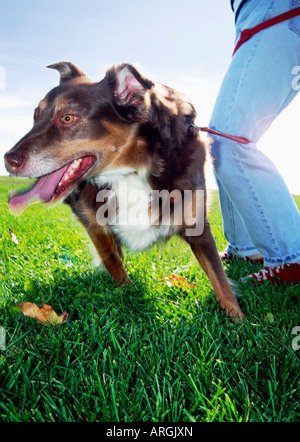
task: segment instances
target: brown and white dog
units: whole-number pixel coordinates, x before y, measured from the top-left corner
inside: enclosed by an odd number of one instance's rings
[[[209,278],[221,307],[231,318],[241,318],[243,315],[223,269],[206,215],[206,196],[204,170],[206,151],[197,131],[190,127],[196,116],[194,108],[184,95],[170,88],[146,79],[130,64],[122,64],[108,70],[104,79],[99,82],[92,82],[71,62],[61,62],[48,66],[60,72],[60,84],[49,92],[34,111],[34,127],[5,156],[6,169],[12,174],[21,177],[38,177],[37,183],[25,193],[11,197],[9,204],[12,211],[21,211],[34,201],[49,203],[63,199],[71,208],[86,229],[105,267],[117,282],[123,284],[130,281],[122,262],[121,246],[125,245],[135,250],[148,248],[157,241],[179,235],[186,240]],[[146,206],[146,223],[120,222],[120,209],[131,192],[125,204],[128,211],[135,209],[138,204]],[[151,211],[153,195],[169,195],[163,204],[160,198],[155,210]],[[138,189],[145,197],[142,202],[131,195]],[[168,221],[163,223],[164,209],[169,211]],[[113,216],[107,212],[114,208]],[[198,201],[197,192],[202,197]]]

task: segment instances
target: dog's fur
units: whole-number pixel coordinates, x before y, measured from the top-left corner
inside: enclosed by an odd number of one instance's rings
[[[167,239],[177,233],[189,243],[194,254],[209,278],[221,307],[232,317],[241,318],[242,312],[230,287],[219,257],[206,215],[205,204],[202,215],[205,219],[203,233],[196,236],[190,235],[184,222],[180,225],[173,220],[169,225],[150,225],[140,230],[133,226],[127,226],[99,225],[95,216],[105,201],[97,201],[97,193],[104,188],[114,190],[118,199],[117,185],[124,180],[130,188],[176,191],[183,195],[185,190],[192,190],[194,197],[196,190],[203,190],[206,198],[204,168],[206,152],[204,144],[200,139],[198,132],[190,128],[189,123],[194,121],[196,115],[194,107],[183,95],[170,88],[146,79],[131,65],[123,64],[108,70],[104,79],[98,83],[92,82],[71,62],[63,62],[48,66],[60,71],[60,85],[48,93],[35,110],[33,129],[5,155],[6,166],[9,172],[17,176],[45,177],[80,158],[86,158],[86,170],[60,194],[87,230],[105,267],[117,282],[123,284],[130,281],[122,262],[121,246],[125,245],[137,249],[144,249],[160,239]],[[173,203],[170,211],[174,211]]]

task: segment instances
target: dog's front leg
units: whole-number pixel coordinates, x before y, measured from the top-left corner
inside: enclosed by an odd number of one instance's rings
[[[235,319],[239,319],[243,317],[243,313],[231,288],[221,262],[213,236],[211,232],[209,223],[206,221],[202,235],[198,236],[183,236],[190,246],[201,266],[209,278],[215,293],[217,299],[222,309],[226,310],[229,316]]]
[[[83,182],[65,201],[71,208],[79,220],[86,229],[104,266],[112,276],[115,281],[120,284],[123,285],[131,281],[123,265],[121,257],[122,253],[121,248],[114,236],[109,225],[102,226],[97,222],[96,215],[97,211],[102,203],[96,203],[97,188],[89,182]]]
[[[103,227],[96,224],[94,224],[87,229],[87,230],[90,237],[98,253],[103,264],[112,276],[115,281],[123,286],[127,283],[131,281],[123,265],[118,249],[118,247],[112,234],[108,229]]]

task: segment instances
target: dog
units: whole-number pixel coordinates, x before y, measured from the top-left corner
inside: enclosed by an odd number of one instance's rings
[[[36,177],[37,181],[30,190],[10,198],[9,205],[11,212],[21,212],[30,204],[37,201],[49,204],[62,200],[69,206],[86,229],[104,266],[116,282],[123,285],[131,282],[122,262],[122,245],[137,250],[145,249],[160,240],[167,240],[174,235],[179,235],[187,242],[209,279],[221,308],[233,319],[241,319],[243,314],[224,271],[207,218],[206,195],[204,168],[206,157],[206,146],[192,124],[196,116],[195,108],[183,94],[171,88],[143,77],[132,65],[125,63],[110,68],[101,82],[93,82],[72,62],[58,62],[47,67],[57,70],[60,75],[60,83],[41,100],[34,112],[34,126],[5,156],[5,165],[10,174],[20,177]],[[135,213],[137,206],[143,207],[144,222],[121,222],[121,206],[125,205],[129,211]],[[138,190],[144,197],[142,201],[131,196]],[[155,209],[151,206],[156,199]]]

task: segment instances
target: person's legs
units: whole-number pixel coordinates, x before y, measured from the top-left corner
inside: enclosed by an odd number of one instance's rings
[[[224,234],[228,242],[228,246],[226,250],[227,254],[238,255],[242,257],[247,257],[258,254],[259,252],[255,247],[252,242],[247,230],[241,218],[233,205],[222,184],[219,180],[216,174],[215,175],[219,191],[220,203],[223,222]]]
[[[220,137],[213,136],[212,153],[216,175],[219,184],[221,204],[225,233],[233,252],[244,256],[254,254],[259,251],[263,254],[266,266],[275,266],[281,263],[297,263],[300,259],[300,214],[282,178],[273,163],[256,147],[256,143],[279,113],[287,106],[297,93],[292,86],[292,67],[300,65],[300,17],[296,17],[292,22],[284,22],[276,25],[257,34],[239,48],[233,58],[220,90],[209,127],[222,132],[245,137],[253,141],[250,145],[245,145]],[[242,29],[251,27],[298,5],[299,0],[283,0],[279,2],[268,0],[260,0],[260,2],[249,1],[243,6],[236,24],[238,32]]]

